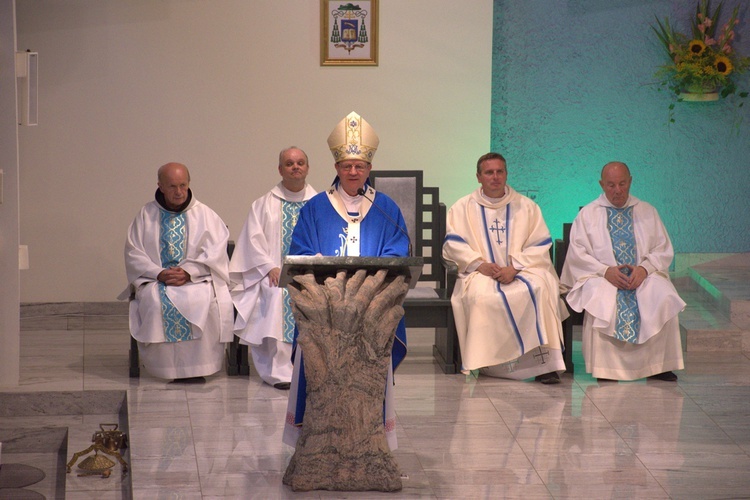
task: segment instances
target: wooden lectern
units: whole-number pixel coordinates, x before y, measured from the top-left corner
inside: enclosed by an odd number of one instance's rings
[[[403,316],[402,304],[409,287],[415,286],[421,272],[423,258],[288,256],[284,259],[279,285],[288,287],[293,306],[293,311],[299,332],[297,342],[304,355],[303,362],[307,387],[305,412],[301,433],[283,479],[295,492],[320,489],[344,491],[397,491],[402,488],[400,472],[386,440],[384,424],[384,397],[396,327]]]

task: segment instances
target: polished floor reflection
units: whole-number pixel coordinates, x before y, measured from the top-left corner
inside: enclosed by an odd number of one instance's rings
[[[22,330],[21,386],[13,391],[72,391],[106,389],[126,389],[129,407],[131,478],[134,498],[396,498],[749,498],[750,488],[750,357],[747,352],[686,352],[686,366],[677,383],[650,381],[600,384],[584,373],[578,342],[573,356],[579,371],[555,386],[460,375],[443,375],[432,362],[430,331],[410,330],[410,353],[396,375],[399,449],[394,453],[404,476],[404,490],[397,494],[324,492],[294,493],[280,483],[292,451],[280,442],[287,394],[263,384],[257,376],[243,377],[213,376],[203,385],[177,385],[147,377],[128,379],[127,358],[129,339],[127,328],[80,321],[80,329]],[[122,491],[94,491],[100,487],[82,480],[66,498],[123,498]]]

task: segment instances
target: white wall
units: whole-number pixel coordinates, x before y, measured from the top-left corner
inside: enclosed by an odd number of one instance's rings
[[[380,0],[379,67],[320,67],[320,2],[313,0],[193,0],[69,1],[39,0],[17,3],[18,47],[39,52],[39,126],[20,130],[21,243],[29,245],[31,269],[21,275],[21,302],[112,301],[125,285],[122,250],[126,229],[139,207],[151,199],[156,188],[156,168],[167,161],[183,161],[191,169],[193,194],[218,212],[237,238],[251,201],[277,183],[277,151],[292,143],[308,151],[312,165],[308,181],[323,190],[335,176],[325,139],[339,120],[354,109],[370,122],[381,138],[374,169],[425,169],[426,184],[441,186],[441,198],[449,205],[474,186],[475,160],[489,148],[492,28],[492,0]]]

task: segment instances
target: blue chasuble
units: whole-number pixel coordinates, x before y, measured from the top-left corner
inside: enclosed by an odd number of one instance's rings
[[[309,200],[301,210],[298,222],[295,226],[288,255],[304,255],[347,256],[349,222],[359,223],[359,256],[380,257],[406,257],[410,251],[408,237],[383,215],[378,208],[371,208],[363,219],[351,215],[347,221],[334,207],[330,199],[338,197],[336,191],[339,181],[338,176],[328,191],[319,193]],[[406,225],[400,210],[396,203],[384,193],[376,193],[373,202],[405,231]],[[392,351],[392,364],[394,372],[406,355],[406,333],[405,322],[403,317],[397,326]],[[303,360],[300,366],[300,374],[295,425],[301,425],[306,401],[306,385]],[[369,189],[369,179],[364,188]],[[295,341],[299,331],[295,330]]]
[[[635,267],[637,263],[637,256],[633,223],[633,206],[620,209],[607,206],[608,228],[617,265],[627,264]],[[640,329],[640,317],[635,290],[622,290],[618,289],[616,298],[617,302],[615,333],[615,339],[636,344],[638,343],[638,333]]]
[[[348,223],[330,203],[327,192],[315,194],[301,210],[298,223],[295,227],[290,248],[289,255],[308,255],[343,256],[350,255],[347,251]],[[359,256],[390,257],[403,257],[408,256],[409,239],[374,206],[359,222],[360,227],[359,244]],[[382,193],[376,193],[374,200],[375,204],[386,213],[402,228],[407,228],[399,208],[393,200]]]
[[[160,256],[162,268],[176,267],[184,257],[187,245],[188,228],[185,213],[176,213],[161,209],[160,226]],[[165,283],[158,282],[161,304],[162,320],[165,336],[167,342],[178,342],[192,339],[192,330],[190,324],[174,305],[168,297]]]

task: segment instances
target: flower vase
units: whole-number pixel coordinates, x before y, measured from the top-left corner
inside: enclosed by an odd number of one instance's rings
[[[718,89],[713,86],[705,86],[701,84],[694,84],[686,86],[680,93],[679,96],[682,101],[693,102],[706,102],[717,101],[719,97]]]

